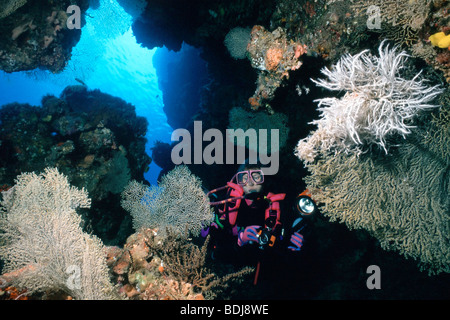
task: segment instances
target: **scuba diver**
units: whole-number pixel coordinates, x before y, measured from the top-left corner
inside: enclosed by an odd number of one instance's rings
[[[259,163],[251,165],[247,159],[239,168],[237,172],[226,186],[212,190],[207,194],[215,198],[220,191],[226,191],[226,196],[224,200],[217,200],[210,203],[215,209],[214,221],[202,230],[202,236],[206,237],[210,233],[213,246],[213,258],[220,258],[230,261],[246,264],[257,261],[254,284],[257,283],[261,261],[273,258],[274,252],[285,256],[293,252],[299,252],[303,246],[304,238],[301,232],[305,226],[305,220],[301,214],[296,218],[291,210],[286,210],[285,193],[276,194],[265,190],[265,184],[264,167]],[[297,202],[294,208],[297,212],[301,208],[307,210],[316,210],[315,203],[311,200],[305,203],[310,198],[304,193],[302,197],[304,203]]]

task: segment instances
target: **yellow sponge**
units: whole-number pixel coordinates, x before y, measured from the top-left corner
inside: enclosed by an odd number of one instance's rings
[[[446,36],[444,32],[439,32],[430,36],[429,39],[431,42],[433,46],[437,46],[441,48],[446,48],[450,46],[450,34]]]

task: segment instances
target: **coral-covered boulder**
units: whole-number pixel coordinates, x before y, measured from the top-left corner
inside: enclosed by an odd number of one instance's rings
[[[131,230],[131,221],[120,206],[119,194],[131,178],[144,181],[144,172],[152,160],[145,152],[147,120],[136,115],[134,106],[121,99],[102,93],[97,90],[92,91],[83,86],[72,86],[65,89],[59,98],[54,96],[47,96],[42,99],[42,107],[38,107],[15,103],[3,106],[0,110],[0,120],[2,124],[0,128],[0,185],[12,185],[16,176],[22,172],[41,171],[46,167],[58,167],[76,187],[85,187],[94,203],[87,219],[91,228],[108,244],[123,243]]]
[[[22,0],[8,0],[0,5],[0,69],[9,72],[28,70],[39,68],[46,69],[56,73],[63,70],[70,58],[72,49],[80,39],[81,27],[84,23],[84,14],[89,6],[89,0],[46,0],[42,1]],[[68,18],[72,22],[72,14],[78,14],[68,7],[75,4],[80,9],[79,16],[73,18],[79,20],[80,28],[68,27]]]

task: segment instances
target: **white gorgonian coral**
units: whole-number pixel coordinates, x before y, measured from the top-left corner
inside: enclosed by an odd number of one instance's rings
[[[158,228],[158,233],[164,235],[167,228],[171,228],[175,233],[183,234],[187,231],[194,235],[198,235],[204,223],[209,222],[212,218],[208,199],[202,188],[201,181],[198,177],[191,173],[187,166],[178,166],[162,177],[161,181],[158,186],[152,186],[148,187],[135,181],[131,181],[122,194],[121,206],[130,213],[133,219],[133,226],[136,231],[142,228]]]
[[[334,97],[318,99],[321,118],[310,123],[317,125],[317,130],[307,137],[299,141],[296,150],[296,155],[301,159],[307,162],[312,162],[319,151],[328,151],[361,152],[364,146],[379,145],[387,154],[388,150],[386,138],[398,133],[404,137],[412,131],[414,118],[420,111],[436,107],[429,103],[443,91],[436,86],[429,87],[421,77],[420,72],[409,81],[400,76],[399,71],[403,68],[405,59],[409,56],[404,52],[398,53],[395,47],[391,49],[382,42],[379,48],[379,57],[371,55],[367,49],[356,55],[345,54],[331,70],[327,68],[320,70],[328,79],[312,80],[319,86],[335,91],[346,91],[345,95],[341,98]]]
[[[76,212],[76,208],[90,208],[91,202],[85,189],[78,189],[70,185],[67,178],[55,168],[47,168],[44,173],[38,175],[34,173],[24,173],[17,177],[15,186],[6,192],[1,193],[3,198],[0,202],[0,257],[5,262],[3,272],[10,273],[12,285],[18,288],[26,288],[28,293],[52,291],[61,291],[78,300],[101,300],[117,298],[114,287],[110,281],[103,244],[99,238],[83,232],[81,226],[82,220],[80,215]],[[70,275],[75,271],[78,275],[75,281],[71,281]]]

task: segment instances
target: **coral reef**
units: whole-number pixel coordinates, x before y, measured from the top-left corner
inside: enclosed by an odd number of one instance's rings
[[[410,28],[413,32],[421,29],[425,23],[430,13],[430,7],[433,0],[424,0],[420,1],[414,0],[411,1],[407,0],[387,0],[383,1],[379,0],[374,1],[358,0],[352,0],[352,7],[355,11],[357,15],[363,14],[367,14],[368,8],[371,6],[375,6],[378,8],[379,12],[380,23],[386,23],[392,26],[400,25],[404,28]]]
[[[124,242],[129,234],[119,236],[123,228],[131,229],[130,218],[120,206],[120,193],[131,178],[143,181],[143,175],[151,160],[145,152],[147,122],[145,118],[136,116],[134,107],[121,99],[102,93],[97,90],[92,91],[83,86],[70,86],[65,89],[59,98],[52,96],[47,96],[42,99],[42,108],[23,104],[12,104],[3,106],[0,110],[0,139],[2,143],[0,147],[0,180],[2,184],[12,185],[15,178],[21,172],[41,171],[46,167],[56,167],[67,176],[73,185],[86,188],[92,200],[92,209],[89,213],[89,217],[85,217],[87,224],[105,243],[110,244]]]
[[[437,53],[435,48],[426,43],[422,41],[423,42],[418,42],[411,47],[411,52],[412,56],[420,58],[430,65],[435,69],[443,72],[447,82],[450,82],[450,64],[447,58],[446,60],[447,52]]]
[[[328,81],[323,79],[313,82],[330,90],[346,90],[342,98],[319,98],[319,107],[324,103],[326,108],[321,108],[322,119],[312,122],[319,127],[310,136],[298,142],[296,153],[304,162],[311,174],[305,178],[308,189],[313,190],[313,198],[323,205],[323,214],[333,221],[343,222],[351,229],[364,229],[379,240],[382,249],[398,251],[404,256],[418,260],[421,269],[426,270],[431,274],[449,272],[449,258],[448,173],[449,165],[446,147],[449,137],[446,99],[440,97],[441,107],[437,116],[433,114],[432,121],[426,121],[427,116],[419,111],[438,106],[428,104],[445,91],[437,86],[426,86],[418,73],[411,81],[401,78],[400,70],[405,67],[406,52],[397,53],[395,49],[383,48],[383,42],[379,48],[379,58],[367,55],[367,50],[355,56],[345,55],[331,70],[327,69],[321,71],[328,77]],[[367,148],[372,144],[378,144],[386,152],[384,157],[375,149]],[[391,134],[404,136],[400,145]],[[411,130],[415,123],[417,128]]]
[[[133,218],[133,227],[137,232],[142,228],[156,228],[164,235],[166,228],[170,227],[175,232],[181,234],[187,232],[197,236],[202,228],[202,224],[210,221],[212,217],[208,199],[202,188],[201,181],[197,176],[193,175],[186,166],[182,165],[176,167],[168,173],[162,177],[161,181],[158,186],[152,186],[148,187],[136,181],[131,181],[122,193],[122,199],[121,203],[124,209],[130,212]]]
[[[288,115],[289,136],[286,142],[286,148],[294,149],[297,142],[316,129],[310,122],[320,116],[312,100],[332,95],[314,85],[310,80],[320,78],[319,70],[325,66],[329,69],[344,55],[354,56],[369,48],[377,48],[383,39],[390,39],[412,56],[401,71],[401,79],[412,79],[419,71],[422,75],[414,80],[426,79],[430,81],[429,87],[439,84],[448,92],[447,49],[432,46],[428,36],[441,31],[448,35],[448,1],[396,1],[399,7],[411,2],[410,8],[401,13],[395,5],[388,9],[408,19],[394,26],[386,15],[380,29],[368,27],[369,5],[376,3],[383,7],[383,2],[329,0],[229,1],[225,4],[214,0],[203,3],[195,1],[189,11],[184,12],[180,1],[150,1],[141,21],[136,22],[133,28],[139,41],[150,48],[164,45],[175,49],[184,42],[202,49],[202,58],[208,62],[210,82],[201,93],[201,106],[191,119],[203,120],[203,128],[219,128],[223,131],[230,120],[230,111],[237,106],[246,106],[247,98],[255,94],[253,103],[264,112],[269,101],[268,113],[275,111]],[[368,236],[364,229],[348,231],[346,226],[327,222],[328,212],[324,211],[323,221],[314,224],[316,239],[309,242],[312,248],[304,265],[311,264],[309,276],[302,278],[302,284],[311,289],[311,295],[305,294],[306,298],[394,298],[447,297],[448,278],[422,276],[413,262],[380,249],[374,238]],[[307,53],[301,57],[302,65],[300,69],[288,72],[290,78],[284,77],[281,86],[278,78],[257,79],[258,75],[271,73],[257,69],[246,59],[232,59],[223,42],[228,32],[234,28],[244,26],[262,26],[268,36],[280,27],[288,43],[298,43],[307,46]],[[446,114],[432,108],[433,117],[427,117],[428,112],[419,113],[414,122],[417,127],[403,139],[399,133],[384,140],[389,153],[383,156],[374,148],[365,148],[361,158],[386,158],[384,163],[399,152],[396,143],[412,143],[418,131],[427,128],[424,138],[440,137],[440,142],[426,144],[427,150],[445,160],[447,139],[441,132],[448,130],[441,124],[446,118]],[[310,174],[312,179],[327,178],[321,185],[340,173],[336,170],[331,178],[327,175],[333,168],[312,174],[305,169],[293,154],[283,154],[280,160],[281,177],[274,176],[274,187],[294,193],[304,189],[303,179]],[[203,166],[189,165],[190,169],[212,188],[217,186],[217,181],[224,181],[231,176],[235,168],[231,166]],[[383,278],[384,290],[368,292],[359,286],[367,278],[362,269],[369,260],[383,267]],[[267,60],[269,68],[273,68],[280,56],[280,51],[272,50]],[[254,81],[269,94],[270,100],[258,99]],[[311,158],[311,165],[320,160],[331,158],[331,153]],[[261,52],[255,52],[253,56],[265,58],[264,53],[269,48],[261,45]],[[427,250],[422,248],[408,256],[426,255]],[[437,125],[433,127],[423,126],[422,117]],[[281,295],[295,294],[289,289],[276,291]],[[316,136],[318,143],[314,146],[320,146],[321,136]],[[354,157],[343,153],[339,158]],[[374,203],[375,208],[367,207],[369,211],[379,209]],[[357,203],[356,197],[345,196]],[[265,63],[254,65],[266,68]],[[327,263],[323,263],[324,256],[328,258]],[[343,96],[336,92],[336,99]],[[395,234],[401,240],[403,234]],[[339,205],[345,205],[345,201],[341,200]],[[417,21],[412,13],[417,12]],[[416,202],[412,197],[407,202]],[[422,6],[424,11],[416,12]]]
[[[110,281],[102,242],[96,237],[84,233],[81,228],[81,216],[77,214],[76,208],[90,208],[90,202],[86,190],[79,190],[69,185],[67,178],[55,169],[47,168],[43,174],[25,173],[17,178],[15,186],[2,194],[0,227],[1,231],[1,243],[0,254],[5,263],[2,281],[9,283],[15,287],[27,290],[27,295],[52,291],[61,291],[75,299],[112,299],[117,295]]]
[[[315,56],[319,56],[328,61],[333,62],[338,59],[341,55],[352,51],[370,38],[370,34],[371,30],[367,30],[366,23],[366,17],[356,17],[350,7],[351,1],[337,1],[337,2],[318,0],[319,1],[301,1],[284,0],[277,1],[277,5],[271,18],[270,23],[271,28],[275,28],[280,27],[284,29],[289,39],[303,44],[308,47],[308,55]]]
[[[80,23],[84,26],[84,13],[88,8],[89,0],[79,0],[75,1],[63,0],[53,1],[47,0],[42,2],[10,0],[0,6],[0,69],[11,72],[40,68],[49,70],[53,72],[59,72],[63,70],[70,58],[72,49],[80,39],[81,29],[69,29],[66,23],[68,19],[67,8],[71,5],[76,5],[81,9]]]
[[[337,155],[321,154],[319,160],[307,165],[312,175],[305,178],[315,200],[323,205],[323,214],[332,220],[344,223],[351,229],[365,229],[378,239],[382,248],[396,251],[408,258],[413,258],[418,261],[421,269],[433,274],[443,272],[449,272],[450,253],[449,242],[449,177],[448,172],[450,163],[434,150],[446,147],[440,144],[441,139],[449,140],[449,130],[439,132],[445,136],[436,135],[425,140],[422,132],[413,134],[388,158],[366,154],[359,157],[342,153]]]
[[[153,65],[157,71],[158,83],[159,88],[165,93],[162,97],[164,107],[163,109],[167,116],[167,122],[173,129],[182,128],[186,128],[191,121],[196,112],[201,101],[200,93],[202,89],[209,81],[207,74],[207,67],[205,62],[200,55],[197,49],[183,45],[179,53],[170,52],[164,48],[157,50],[154,55],[152,61]]]
[[[437,86],[428,87],[420,77],[420,73],[410,80],[402,79],[400,72],[407,56],[405,52],[397,53],[396,48],[390,48],[381,43],[379,49],[379,57],[370,56],[367,50],[353,56],[347,55],[342,57],[332,70],[326,68],[321,71],[329,80],[313,80],[317,85],[335,91],[345,91],[345,95],[341,98],[324,98],[318,100],[322,118],[311,123],[317,125],[317,130],[310,136],[299,141],[296,152],[300,159],[311,163],[315,157],[315,151],[355,152],[359,154],[372,144],[376,144],[387,153],[386,139],[396,135],[406,136],[411,133],[414,119],[421,110],[426,110],[437,106],[429,103],[443,91]]]
[[[449,47],[433,46],[431,49],[430,42],[432,46],[433,44],[430,38],[431,38],[433,34],[443,34],[445,39],[448,41],[448,34],[450,30],[449,26],[450,20],[450,3],[447,1],[434,1],[433,6],[434,12],[430,15],[429,24],[434,27],[428,31],[417,43],[412,46],[411,50],[412,54],[425,60],[427,64],[431,65],[434,68],[442,72],[447,82],[450,83],[450,68]]]
[[[282,28],[278,28],[271,32],[267,31],[263,26],[255,25],[251,31],[251,38],[247,48],[252,67],[259,70],[257,84],[257,88],[253,96],[249,100],[252,109],[256,110],[274,98],[276,89],[282,85],[284,79],[289,77],[289,72],[299,69],[303,63],[298,59],[307,52],[305,45],[288,40],[284,31]]]
[[[143,12],[147,4],[145,0],[118,0],[118,2],[122,8],[124,8],[125,11],[132,16],[134,20],[139,18],[140,16]],[[90,5],[92,8],[92,3]]]
[[[145,228],[129,237],[123,249],[116,247],[108,247],[108,263],[119,286],[119,291],[129,299],[152,300],[198,300],[211,299],[222,293],[223,288],[227,287],[232,283],[236,285],[244,276],[253,271],[252,268],[245,268],[228,274],[220,275],[208,266],[207,257],[208,240],[200,247],[186,237],[168,230],[164,238],[155,230]]]
[[[7,287],[0,286],[0,300],[29,300],[27,295],[27,291],[25,290],[20,291],[16,288],[11,286]]]
[[[160,141],[156,141],[153,147],[151,148],[152,152],[151,156],[153,162],[161,168],[161,171],[157,181],[159,181],[162,176],[166,174],[176,166],[172,161],[171,156],[172,145]]]
[[[443,32],[437,32],[429,37],[429,39],[432,45],[441,48],[446,48],[450,47],[450,35],[445,35],[445,33]]]
[[[423,59],[434,68],[443,72],[444,76],[448,83],[450,80],[450,72],[448,61],[443,61],[435,58],[439,55],[448,52],[447,48],[449,47],[447,34],[449,30],[450,14],[449,15],[450,3],[447,1],[436,0],[418,1],[409,1],[405,0],[397,1],[371,1],[357,0],[352,2],[351,8],[356,17],[363,17],[369,14],[371,6],[377,8],[379,14],[380,24],[379,28],[372,30],[379,33],[382,37],[392,40],[406,48],[415,56]],[[442,41],[441,46],[438,46],[437,37]]]
[[[91,207],[86,190],[70,186],[66,177],[55,169],[47,168],[43,174],[25,173],[17,178],[16,185],[1,194],[3,198],[0,204],[0,256],[5,262],[0,279],[0,300],[7,299],[21,300],[32,299],[90,299],[197,300],[211,299],[224,294],[224,289],[228,289],[231,283],[240,283],[244,276],[252,272],[253,268],[245,267],[235,272],[220,274],[214,271],[208,260],[208,239],[200,246],[184,235],[169,228],[163,233],[156,230],[143,228],[138,232],[129,236],[123,248],[116,246],[105,247],[97,237],[84,233],[81,228],[82,219],[75,209]]]

